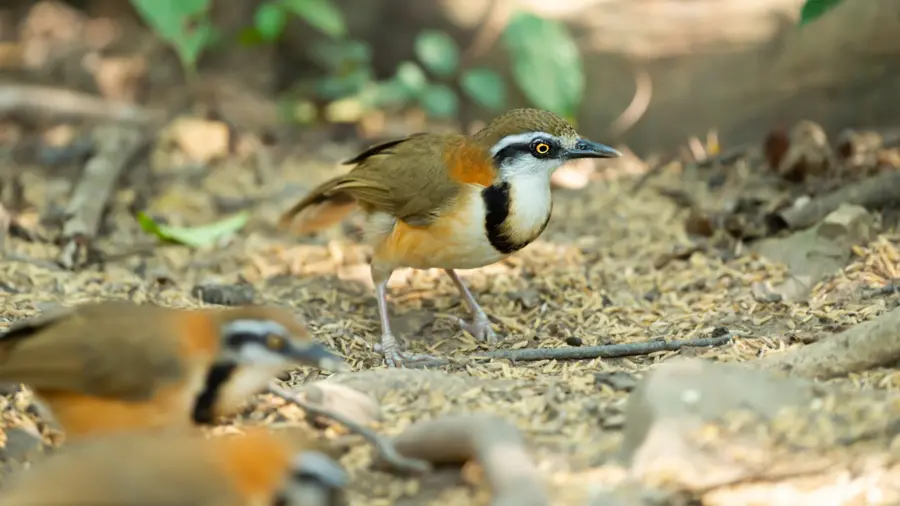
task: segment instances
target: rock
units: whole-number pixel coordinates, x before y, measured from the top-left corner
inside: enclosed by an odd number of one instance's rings
[[[208,304],[231,306],[239,306],[252,303],[256,294],[253,286],[246,284],[229,284],[203,283],[193,287],[191,291],[192,295]]]
[[[0,441],[5,440],[0,448],[0,487],[13,475],[26,469],[29,464],[35,462],[44,456],[45,447],[41,436],[36,430],[23,427],[9,427],[4,429]]]
[[[599,387],[606,386],[610,387],[613,391],[622,391],[629,392],[633,390],[637,383],[636,377],[631,373],[624,371],[612,371],[610,372],[599,372],[594,375],[595,384]]]
[[[211,163],[228,155],[231,143],[231,133],[227,124],[219,121],[212,121],[195,117],[182,116],[177,118],[162,131],[159,136],[160,145],[174,144],[181,150],[181,157],[175,157],[183,164],[197,163],[203,165]]]
[[[43,442],[40,434],[33,431],[17,427],[12,427],[5,430],[5,443],[0,450],[0,461],[17,461],[19,462],[27,460],[43,447]]]
[[[817,236],[838,241],[848,241],[855,244],[864,241],[868,241],[872,235],[873,218],[863,206],[844,204],[826,217],[817,229]]]
[[[757,289],[758,292],[773,292],[766,295],[780,295],[781,300],[793,302],[805,300],[812,287],[827,276],[844,267],[852,255],[852,246],[866,243],[871,239],[873,231],[873,219],[866,209],[860,206],[846,204],[829,214],[815,227],[797,232],[787,237],[767,239],[759,242],[756,248],[757,252],[771,260],[786,264],[792,277],[781,285],[764,290]]]
[[[379,403],[364,393],[344,385],[321,381],[305,386],[302,390],[308,401],[329,411],[343,416],[356,423],[363,426],[370,426],[381,420],[381,413]],[[327,420],[327,424],[334,424],[334,420]]]
[[[725,364],[695,359],[678,359],[661,364],[650,371],[637,386],[629,398],[625,408],[626,417],[621,457],[635,476],[651,486],[672,484],[688,490],[700,490],[733,482],[753,474],[767,457],[754,454],[755,444],[753,440],[724,439],[715,445],[705,445],[697,438],[697,432],[708,423],[713,423],[737,411],[747,410],[764,419],[772,419],[782,408],[808,405],[813,399],[812,385],[802,380],[782,378],[734,364]]]

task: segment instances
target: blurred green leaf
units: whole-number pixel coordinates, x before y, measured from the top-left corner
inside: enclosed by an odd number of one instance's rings
[[[445,32],[433,30],[426,30],[419,33],[415,40],[414,47],[417,57],[431,72],[440,77],[447,77],[453,74],[459,63],[459,50],[454,40]]]
[[[585,86],[585,80],[581,56],[575,43],[563,24],[559,22],[541,18],[532,14],[519,12],[513,16],[503,34],[504,41],[512,56],[512,65],[513,75],[518,86],[534,105],[564,116],[574,116],[582,100]]]
[[[213,244],[224,236],[237,232],[246,225],[250,216],[248,212],[242,212],[220,221],[208,225],[193,227],[174,227],[156,223],[150,216],[140,211],[137,215],[137,220],[144,231],[154,235],[165,241],[173,242],[195,247],[200,247]]]
[[[411,92],[408,87],[394,79],[395,80],[388,80],[375,84],[372,90],[374,91],[365,102],[373,106],[387,106],[403,104],[414,98],[415,94]]]
[[[195,67],[198,60],[204,49],[211,44],[214,37],[214,29],[207,19],[196,25],[192,34],[188,36],[184,39],[181,51],[183,60],[187,62],[191,68]]]
[[[394,79],[399,83],[407,88],[410,94],[416,95],[422,91],[428,83],[427,77],[422,69],[415,63],[408,61],[404,61],[398,65]]]
[[[457,113],[459,104],[457,95],[446,85],[439,83],[435,83],[427,86],[419,96],[419,103],[430,116],[437,118],[441,118],[453,116]]]
[[[468,95],[480,105],[488,109],[495,110],[502,109],[506,101],[506,85],[502,77],[497,73],[492,70],[485,68],[470,68],[463,72],[460,78],[460,85],[464,92]]]
[[[344,98],[359,93],[366,84],[371,81],[372,76],[368,68],[359,68],[354,71],[343,75],[324,76],[316,80],[315,84],[316,94],[323,98],[334,100]]]
[[[309,47],[309,54],[312,60],[323,67],[333,70],[341,69],[346,67],[348,63],[359,65],[368,64],[371,60],[371,50],[368,44],[357,40],[347,39],[326,39],[316,41]]]
[[[256,27],[251,26],[243,28],[238,35],[238,41],[241,45],[248,46],[256,46],[265,43],[265,40]]]
[[[282,0],[282,4],[289,10],[309,24],[327,35],[334,38],[339,38],[346,35],[346,26],[344,18],[339,9],[329,0]]]
[[[844,0],[806,0],[802,7],[799,22],[800,26],[806,25],[821,16],[841,3]]]
[[[264,41],[270,42],[278,39],[282,33],[288,20],[287,14],[280,5],[272,2],[268,2],[259,6],[256,10],[254,16],[254,25],[257,31]]]
[[[145,21],[158,35],[175,49],[183,65],[188,69],[193,69],[204,48],[211,44],[216,33],[206,15],[212,0],[130,0],[135,9]]]
[[[187,21],[207,12],[212,0],[131,0],[131,4],[150,26],[164,39],[172,40],[187,30]]]

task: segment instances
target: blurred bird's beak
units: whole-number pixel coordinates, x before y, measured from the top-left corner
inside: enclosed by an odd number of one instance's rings
[[[305,344],[295,344],[289,349],[285,351],[287,355],[301,364],[318,368],[330,372],[340,372],[349,370],[349,366],[344,362],[342,358],[329,351],[326,347],[318,343],[312,342]]]
[[[575,148],[567,150],[563,156],[566,160],[570,160],[586,158],[613,158],[622,156],[622,153],[615,149],[606,145],[594,142],[586,139],[580,138],[576,143]]]

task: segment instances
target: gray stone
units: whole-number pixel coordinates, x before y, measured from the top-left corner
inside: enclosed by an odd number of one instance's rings
[[[625,408],[626,417],[621,457],[625,464],[630,466],[634,476],[653,486],[670,485],[689,490],[698,490],[733,482],[752,474],[761,459],[749,464],[736,456],[741,451],[716,445],[702,446],[693,435],[706,423],[721,420],[727,414],[741,410],[749,410],[765,419],[773,418],[783,407],[806,406],[813,400],[813,385],[802,380],[785,378],[734,364],[726,364],[697,359],[676,359],[657,366],[639,383],[629,398]],[[726,441],[725,445],[739,445],[753,454],[755,444],[751,441]]]
[[[784,263],[788,268],[791,277],[784,283],[768,290],[780,296],[782,301],[804,301],[813,286],[821,280],[844,267],[852,256],[852,246],[868,243],[873,233],[873,219],[866,209],[860,206],[844,204],[828,215],[815,227],[797,232],[787,237],[766,239],[759,242],[755,248],[758,253],[772,261]]]

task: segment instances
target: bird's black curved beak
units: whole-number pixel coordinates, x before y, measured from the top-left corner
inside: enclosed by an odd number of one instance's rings
[[[334,354],[324,346],[315,342],[300,344],[294,344],[287,350],[285,350],[286,354],[299,363],[321,369],[330,372],[341,372],[349,369],[349,366],[344,362],[342,358]]]
[[[615,149],[606,145],[594,142],[586,139],[580,138],[573,149],[566,150],[563,157],[568,160],[587,158],[613,158],[622,156],[622,153]]]

